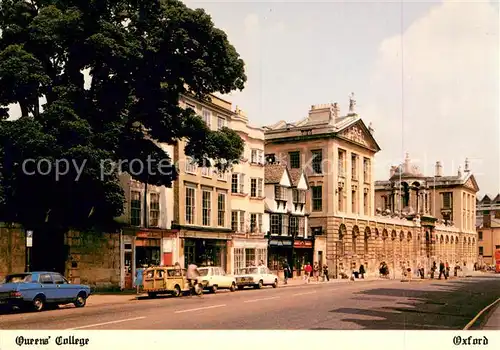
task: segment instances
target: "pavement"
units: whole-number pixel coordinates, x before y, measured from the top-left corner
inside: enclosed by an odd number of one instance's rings
[[[461,279],[412,281],[404,283],[399,280],[371,279],[351,281],[346,280],[305,284],[301,281],[290,281],[288,286],[281,285],[275,289],[267,287],[260,290],[248,289],[234,292],[220,291],[216,294],[206,294],[200,297],[162,297],[150,299],[128,295],[114,295],[91,296],[85,308],[64,307],[39,313],[23,313],[5,314],[0,317],[0,329],[45,329],[62,330],[67,329],[112,330],[210,329],[283,330],[331,329],[338,330],[356,329],[431,330],[461,330],[485,307],[497,299],[500,294],[500,275],[478,275]]]
[[[484,323],[484,326],[481,327],[481,329],[486,330],[500,330],[500,298],[499,298],[486,319]]]

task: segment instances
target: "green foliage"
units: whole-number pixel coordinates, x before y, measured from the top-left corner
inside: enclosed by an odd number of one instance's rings
[[[209,15],[199,9],[189,9],[179,0],[2,0],[0,7],[0,221],[17,222],[30,227],[45,226],[68,228],[83,228],[109,224],[122,213],[124,196],[115,171],[101,179],[101,161],[141,159],[146,164],[147,157],[158,160],[171,158],[150,139],[172,144],[181,139],[187,139],[186,153],[201,162],[211,159],[218,168],[225,169],[238,160],[243,152],[243,140],[233,131],[226,128],[218,132],[211,131],[191,109],[183,110],[178,103],[181,94],[190,94],[202,100],[214,92],[227,93],[236,89],[243,89],[246,79],[243,62],[223,31],[215,28]],[[49,175],[26,175],[22,165],[26,159],[49,159],[53,166],[58,159],[67,159],[80,166],[85,162],[84,170],[77,182],[77,171],[73,165],[57,182],[53,172]],[[153,168],[151,173],[137,174],[136,179],[152,184],[169,186],[176,177],[175,173],[164,174]],[[7,122],[7,104],[16,103],[21,107],[21,119]],[[84,71],[90,72],[91,82],[85,83]],[[41,97],[45,97],[46,103],[40,108]],[[27,170],[32,172],[35,166],[31,163]]]

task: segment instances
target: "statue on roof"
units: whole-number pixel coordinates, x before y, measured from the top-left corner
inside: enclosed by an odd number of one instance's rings
[[[352,93],[349,96],[349,114],[355,114],[354,108],[355,110],[356,102],[354,92],[350,92]]]

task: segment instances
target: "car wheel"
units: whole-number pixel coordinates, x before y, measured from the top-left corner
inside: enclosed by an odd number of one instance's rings
[[[82,292],[80,293],[79,293],[74,303],[75,307],[76,307],[80,308],[85,306],[86,304],[86,294]]]
[[[218,287],[217,285],[213,285],[210,289],[211,294],[212,293],[216,293],[218,288]]]
[[[263,286],[263,282],[261,279],[255,287],[258,289],[261,289]]]
[[[43,310],[45,306],[45,298],[42,296],[37,296],[33,299],[32,306],[34,310],[35,311],[39,312]]]
[[[273,288],[277,288],[278,286],[278,282],[276,278],[272,286]]]
[[[236,290],[236,284],[233,282],[230,288],[230,291],[233,292]]]
[[[176,298],[177,297],[181,296],[181,290],[179,286],[180,285],[176,285],[174,288],[174,290],[173,294]]]

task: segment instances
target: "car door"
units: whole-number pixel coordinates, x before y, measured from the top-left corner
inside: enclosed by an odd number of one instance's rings
[[[58,298],[58,294],[56,288],[56,286],[53,281],[50,273],[41,273],[39,276],[40,290],[45,296],[46,302],[50,303],[57,302]]]
[[[228,277],[223,269],[223,268],[220,267],[218,268],[220,277],[219,277],[221,282],[220,282],[223,287],[225,288],[229,288],[231,285],[232,284],[229,277]]]
[[[264,278],[265,284],[272,284],[274,281],[273,277],[270,271],[267,267],[263,267],[263,273],[265,277]]]
[[[76,297],[77,290],[75,285],[69,284],[61,274],[57,273],[52,273],[51,275],[55,285],[57,296],[58,302],[72,302]]]

